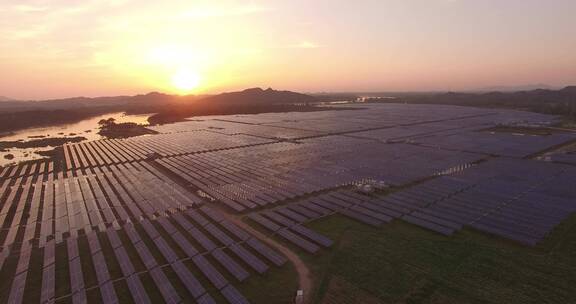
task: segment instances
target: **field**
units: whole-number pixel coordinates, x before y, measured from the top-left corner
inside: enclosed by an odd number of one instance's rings
[[[468,229],[464,230],[448,239],[438,234],[398,221],[379,229],[372,228],[339,216],[334,216],[327,219],[309,224],[309,227],[337,241],[335,247],[325,254],[313,257],[306,256],[306,261],[313,269],[318,285],[313,298],[315,303],[519,303],[572,303],[576,298],[576,291],[572,288],[576,282],[576,259],[573,253],[576,248],[576,217],[573,217],[557,228],[547,241],[536,248],[529,248]]]

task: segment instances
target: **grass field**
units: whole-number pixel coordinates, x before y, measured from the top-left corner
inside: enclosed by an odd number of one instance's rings
[[[249,299],[251,303],[292,303],[295,295],[295,291],[298,287],[297,273],[292,264],[288,263],[279,268],[274,267],[264,275],[255,275],[245,282],[236,285],[239,291]]]
[[[314,303],[496,303],[576,303],[576,217],[571,218],[557,228],[550,237],[536,248],[528,248],[494,237],[466,229],[449,238],[419,228],[401,221],[396,221],[381,228],[372,228],[339,216],[334,216],[309,224],[309,227],[332,238],[337,243],[333,249],[316,256],[302,255],[314,274],[317,286],[314,292]]]

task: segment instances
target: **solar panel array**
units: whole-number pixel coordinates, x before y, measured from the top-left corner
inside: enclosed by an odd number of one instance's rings
[[[234,286],[234,282],[243,282],[255,273],[265,273],[270,269],[270,265],[283,265],[287,260],[263,243],[226,219],[216,217],[209,211],[188,209],[184,212],[178,212],[172,218],[160,217],[154,220],[144,220],[137,223],[125,225],[121,231],[111,227],[101,232],[90,232],[77,238],[70,238],[59,246],[54,240],[49,241],[43,249],[43,262],[32,269],[23,266],[16,270],[16,277],[12,285],[21,284],[18,278],[32,271],[42,271],[41,303],[70,299],[74,303],[85,303],[87,290],[99,290],[101,300],[105,303],[119,302],[118,293],[127,294],[117,286],[126,283],[129,293],[135,303],[151,303],[149,287],[144,287],[143,278],[149,276],[166,303],[180,303],[183,299],[176,289],[173,280],[167,279],[167,273],[174,273],[180,282],[186,289],[190,298],[209,303],[215,303],[204,282],[211,284],[210,289],[217,290],[231,303],[249,303]],[[68,280],[59,284],[68,284],[70,293],[57,294],[55,283],[57,272],[68,268]],[[12,303],[21,303],[23,288],[12,288],[9,297]],[[18,265],[28,263],[31,248],[23,248],[20,252]],[[96,282],[89,285],[83,280],[85,271],[96,271]],[[66,247],[67,256],[57,254],[57,248]],[[82,260],[92,260],[92,265],[83,265]],[[121,270],[112,272],[110,269],[118,266]]]
[[[457,123],[462,120],[462,126],[490,126],[501,124],[521,123],[528,124],[549,123],[555,119],[551,116],[534,113],[508,110],[492,110],[467,107],[432,105],[384,104],[364,104],[360,105],[338,106],[342,109],[355,109],[360,108],[364,110],[352,110],[330,111],[299,113],[268,113],[253,115],[240,115],[214,116],[197,119],[204,120],[224,121],[265,126],[270,126],[312,131],[334,134],[393,127],[412,126],[423,124],[431,124],[439,122],[448,125]]]
[[[26,163],[19,165],[12,166],[6,167],[0,167],[0,180],[4,180],[10,178],[17,178],[22,177],[22,178],[34,176],[39,174],[50,173],[54,171],[54,162],[50,161],[38,161],[30,163]]]
[[[403,201],[398,201],[390,197],[379,197],[362,194],[350,189],[342,189],[312,196],[267,211],[247,216],[253,221],[259,224],[270,232],[275,233],[282,229],[289,229],[310,241],[324,247],[329,247],[332,241],[321,235],[302,226],[304,223],[335,214],[339,214],[362,223],[377,227],[410,213],[415,207]],[[319,246],[310,251],[311,246],[296,239],[287,239],[296,246],[311,253],[318,252]]]
[[[576,190],[574,186],[576,179],[576,167],[547,163],[530,160],[496,159],[487,162],[465,171],[453,177],[445,177],[414,187],[415,195],[409,197],[403,192],[395,194],[406,200],[420,204],[410,214],[403,217],[406,221],[449,235],[466,226],[517,241],[531,246],[535,245],[550,233],[554,227],[576,210]],[[429,189],[447,189],[447,194],[443,197],[429,193]]]
[[[574,134],[554,134],[546,136],[530,135],[519,135],[503,133],[495,133],[471,131],[467,132],[462,132],[455,134],[437,134],[428,137],[412,139],[413,142],[424,145],[434,147],[439,147],[449,149],[455,149],[461,151],[473,151],[478,153],[482,153],[513,157],[526,157],[548,148],[562,144],[575,139]]]
[[[143,278],[149,276],[166,303],[180,303],[183,299],[166,275],[173,272],[186,289],[190,298],[205,303],[215,303],[204,282],[209,284],[231,303],[249,303],[234,286],[234,282],[242,282],[255,273],[262,274],[268,271],[271,265],[281,266],[286,262],[285,258],[213,209],[201,206],[194,194],[180,195],[179,189],[172,189],[172,193],[166,195],[167,188],[149,171],[145,173],[143,167],[129,166],[121,168],[113,166],[107,171],[68,177],[39,174],[35,179],[24,181],[18,190],[13,182],[10,191],[4,193],[15,201],[11,209],[17,209],[5,218],[6,223],[13,223],[8,231],[2,230],[3,245],[0,257],[0,272],[14,280],[3,282],[7,291],[0,300],[12,303],[23,303],[27,293],[38,293],[42,303],[66,300],[75,303],[86,303],[88,290],[99,290],[99,299],[105,303],[119,303],[118,293],[125,293],[120,286],[127,285],[132,299],[135,303],[151,303],[150,293],[154,291],[144,285]],[[43,256],[41,263],[32,265],[30,256]],[[97,281],[85,283],[86,273],[91,273]],[[59,292],[56,283],[67,285],[67,292]],[[42,276],[34,282],[27,281],[27,276]],[[9,206],[10,199],[3,199],[3,210]],[[65,250],[67,255],[57,255],[58,250]],[[120,267],[120,271],[110,271],[115,267]]]
[[[240,135],[228,135],[207,131],[199,131],[193,136],[187,133],[163,134],[152,136],[143,136],[126,139],[116,140],[102,140],[63,145],[66,168],[71,169],[88,168],[106,165],[126,163],[149,158],[151,154],[163,156],[167,156],[210,151],[267,143],[269,140],[252,136]]]
[[[385,195],[368,195],[350,190],[338,190],[308,197],[271,210],[247,216],[275,235],[281,229],[321,218],[330,215],[339,214],[372,226],[378,227],[396,218],[445,235],[451,235],[465,227],[473,228],[480,231],[499,236],[530,246],[534,246],[543,239],[561,222],[576,211],[576,190],[573,186],[576,181],[576,168],[557,164],[548,164],[532,160],[500,159],[493,159],[463,171],[437,177],[422,183]],[[319,249],[309,250],[310,246],[297,240],[289,240],[296,246],[313,253]],[[309,242],[315,238],[308,238]]]
[[[149,128],[160,133],[177,133],[186,132],[209,131],[222,134],[231,135],[250,135],[264,138],[275,139],[294,139],[320,136],[326,134],[318,131],[303,130],[279,127],[230,122],[223,120],[197,120],[151,127]]]
[[[116,303],[129,298],[137,303],[151,303],[156,301],[213,303],[219,299],[232,303],[248,303],[239,290],[239,283],[287,263],[285,257],[241,227],[235,217],[209,205],[209,200],[238,212],[246,212],[248,221],[305,252],[313,254],[332,247],[334,241],[306,227],[307,222],[338,214],[378,228],[396,218],[448,236],[468,227],[530,245],[538,243],[564,219],[576,210],[575,166],[519,158],[574,140],[574,135],[524,136],[482,131],[500,123],[551,124],[556,117],[532,113],[447,106],[384,104],[365,104],[360,111],[353,106],[340,106],[344,110],[297,113],[276,113],[203,117],[153,128],[158,134],[118,140],[104,140],[64,145],[63,163],[38,161],[0,169],[0,274],[2,278],[0,302],[21,303],[37,298],[42,302],[94,302]],[[380,181],[399,188],[387,195],[365,195],[353,190],[355,185]]]
[[[37,238],[41,247],[47,241],[54,238],[59,242],[69,235],[76,236],[82,231],[87,232],[113,224],[136,220],[162,213],[168,210],[181,209],[201,204],[201,199],[174,183],[163,181],[146,168],[150,165],[135,163],[124,166],[116,166],[97,168],[89,174],[78,172],[65,178],[62,173],[54,174],[54,172],[38,175],[23,182],[21,177],[5,182],[2,187],[3,196],[0,202],[0,220],[8,229],[0,233],[2,248],[9,247],[14,241],[20,229],[28,228],[23,241],[30,241]]]
[[[387,145],[371,141],[339,136],[332,136],[301,141],[301,143],[278,143],[247,148],[157,159],[157,162],[189,182],[204,192],[220,200],[236,211],[255,208],[319,191],[370,179],[385,181],[390,184],[400,185],[481,159],[480,155],[442,150],[434,150],[403,144]]]
[[[566,151],[568,152],[549,154],[551,155],[546,155],[545,158],[555,162],[564,163],[569,164],[576,165],[576,151]]]

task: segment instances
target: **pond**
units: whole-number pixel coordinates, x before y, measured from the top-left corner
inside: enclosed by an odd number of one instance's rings
[[[31,140],[47,138],[60,138],[83,137],[90,141],[104,138],[98,134],[99,128],[98,122],[103,119],[113,118],[119,123],[131,122],[144,125],[148,124],[147,120],[152,114],[127,115],[123,112],[110,113],[92,117],[72,124],[64,124],[45,127],[24,129],[6,134],[0,135],[0,141],[19,141],[26,142]],[[10,148],[5,151],[0,151],[0,166],[4,166],[17,163],[22,161],[45,158],[35,151],[49,151],[55,148],[50,146],[39,148]],[[6,159],[5,156],[10,154],[13,155],[14,159]]]

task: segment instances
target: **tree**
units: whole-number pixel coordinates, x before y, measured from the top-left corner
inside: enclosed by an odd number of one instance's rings
[[[116,124],[115,123],[115,119],[113,118],[110,118],[106,119],[102,119],[97,123],[101,126],[105,127]]]

